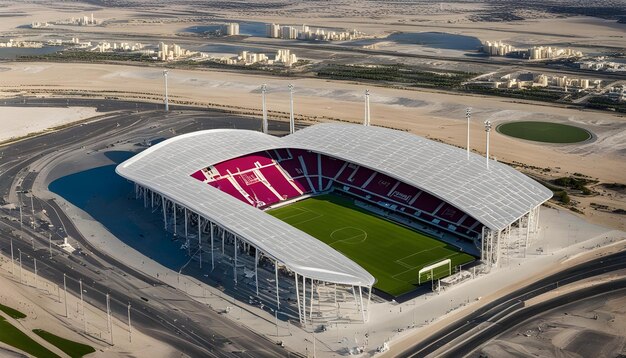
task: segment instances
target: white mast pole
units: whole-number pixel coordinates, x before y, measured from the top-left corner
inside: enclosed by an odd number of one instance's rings
[[[289,84],[288,86],[290,94],[290,134],[293,134],[295,131],[294,109],[293,92],[294,87],[293,84]]]
[[[471,107],[469,107],[466,109],[467,129],[467,157],[469,160],[470,150],[470,125],[471,111]]]
[[[365,105],[364,124],[365,126],[369,126],[370,124],[370,100],[369,102],[370,93],[369,89],[366,89],[365,92]]]
[[[165,95],[164,99],[165,105],[165,110],[166,112],[169,111],[168,94],[168,70],[163,70],[164,81],[165,87]]]
[[[262,112],[263,116],[262,129],[263,133],[268,133],[268,120],[267,116],[266,97],[267,86],[268,85],[264,84],[261,86],[262,98]]]
[[[492,125],[490,121],[488,120],[487,120],[484,122],[486,134],[486,161],[487,169],[489,166],[489,146],[490,132]]]

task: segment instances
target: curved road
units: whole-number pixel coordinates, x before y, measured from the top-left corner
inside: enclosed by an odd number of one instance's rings
[[[187,296],[182,292],[135,270],[112,257],[97,251],[81,234],[55,201],[33,197],[31,208],[31,194],[10,192],[19,184],[21,191],[30,191],[39,173],[31,168],[39,168],[74,151],[100,150],[121,142],[137,143],[142,141],[196,130],[221,127],[256,129],[260,121],[212,111],[184,110],[175,109],[168,113],[154,109],[154,104],[149,104],[92,100],[46,100],[28,99],[29,105],[66,105],[95,106],[104,112],[100,120],[90,121],[55,132],[0,147],[0,191],[4,204],[12,196],[23,203],[23,215],[30,220],[31,211],[40,212],[45,208],[54,227],[31,227],[27,221],[20,227],[19,210],[0,210],[0,250],[7,256],[11,256],[11,240],[17,268],[21,251],[23,269],[34,271],[35,257],[39,275],[63,287],[63,273],[67,275],[68,290],[79,295],[78,279],[82,280],[86,301],[102,309],[106,307],[106,293],[110,293],[112,314],[125,323],[127,319],[127,306],[130,302],[133,328],[167,343],[189,356],[225,357],[229,356],[268,357],[288,356],[294,354]],[[48,235],[57,242],[67,235],[78,241],[82,249],[80,253],[68,254],[59,250],[54,245],[50,256]]]
[[[489,334],[485,333],[475,340],[475,346],[470,342],[465,342],[457,347],[438,356],[461,357],[453,353],[469,353],[483,342],[510,328],[510,325],[502,324],[501,319],[512,320],[514,316],[518,319],[524,316],[524,311],[528,314],[535,311],[521,309],[524,301],[557,288],[562,285],[614,271],[626,268],[626,252],[620,252],[605,257],[599,258],[574,266],[542,279],[534,283],[496,300],[480,308],[415,345],[401,354],[400,357],[424,357],[451,343],[458,337],[477,329],[485,322],[498,322],[489,330]],[[606,290],[611,289],[611,285],[599,285]],[[549,309],[547,304],[537,306]],[[503,321],[512,324],[516,321]],[[557,303],[566,301],[556,300]]]

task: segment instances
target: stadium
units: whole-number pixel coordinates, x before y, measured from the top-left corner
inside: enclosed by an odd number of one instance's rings
[[[361,322],[368,321],[372,291],[386,298],[398,297],[471,264],[497,265],[509,249],[526,247],[537,230],[539,207],[553,195],[547,188],[506,165],[460,149],[403,132],[379,127],[334,123],[313,125],[281,138],[255,131],[228,129],[207,130],[180,135],[155,145],[119,165],[115,172],[135,184],[135,195],[147,207],[162,210],[164,229],[186,238],[185,247],[190,255],[211,268],[211,273],[224,276],[226,271],[214,270],[219,265],[228,267],[235,285],[247,287],[256,296],[282,310],[292,307],[300,322],[339,318],[339,301],[350,301]]]

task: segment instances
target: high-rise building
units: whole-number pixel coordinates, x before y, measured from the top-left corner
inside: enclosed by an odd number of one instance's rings
[[[272,38],[279,38],[280,36],[281,26],[278,24],[272,23],[270,24],[266,24],[266,33],[267,37]]]
[[[227,36],[232,36],[239,35],[239,23],[228,23],[222,26],[222,32]]]

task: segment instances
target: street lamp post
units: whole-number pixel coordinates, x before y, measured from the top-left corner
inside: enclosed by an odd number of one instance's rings
[[[288,86],[290,94],[290,134],[293,134],[295,131],[295,126],[294,111],[293,92],[294,87],[293,84],[289,84]]]
[[[467,129],[467,143],[466,147],[467,153],[467,157],[469,160],[470,150],[470,127],[471,111],[471,107],[469,107],[466,109]]]
[[[484,123],[486,135],[486,161],[487,169],[489,166],[489,155],[490,143],[489,141],[490,137],[490,133],[492,125],[490,121],[488,120],[487,119]]]
[[[264,84],[261,86],[262,98],[262,117],[263,115],[262,122],[262,132],[264,133],[268,133],[268,122],[267,113],[266,98],[267,86],[268,85]]]
[[[168,70],[163,70],[164,81],[165,87],[164,101],[165,105],[165,110],[166,112],[169,111],[168,94]]]

